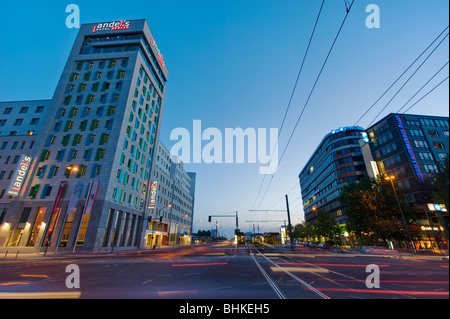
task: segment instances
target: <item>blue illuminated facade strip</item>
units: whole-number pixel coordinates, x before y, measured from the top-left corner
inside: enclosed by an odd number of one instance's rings
[[[395,117],[401,132],[402,137],[404,142],[409,156],[419,183],[423,184],[424,183],[424,179],[421,171],[417,162],[415,155],[413,151],[402,122],[400,116],[396,115]]]

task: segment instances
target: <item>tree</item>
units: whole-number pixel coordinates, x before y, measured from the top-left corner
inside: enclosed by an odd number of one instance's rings
[[[310,224],[305,221],[304,223],[298,224],[294,226],[294,233],[296,238],[300,238],[308,240],[308,241],[316,236],[316,230],[314,226]]]
[[[361,244],[369,244],[374,245],[377,241],[381,240],[386,244],[386,240],[404,240],[406,232],[391,183],[382,178],[374,179],[367,176],[358,182],[353,182],[344,187],[341,194],[340,201],[344,205],[348,219],[347,229],[354,234]],[[402,188],[396,187],[397,192],[401,207],[408,225],[412,224],[414,220],[414,216],[413,211],[410,206],[405,203]]]
[[[322,210],[317,211],[317,216],[314,225],[317,231],[316,230],[317,235],[323,237],[328,238],[327,242],[331,244],[335,244],[336,235],[339,236],[341,232],[341,229],[335,218],[329,213]]]
[[[197,232],[197,236],[211,237],[211,232],[210,230],[206,231],[204,230],[200,230]]]
[[[433,186],[436,187],[436,191],[433,195],[433,199],[436,203],[445,205],[448,210],[449,206],[449,158],[448,156],[444,158],[443,163],[438,165],[438,172],[433,175],[432,182]]]

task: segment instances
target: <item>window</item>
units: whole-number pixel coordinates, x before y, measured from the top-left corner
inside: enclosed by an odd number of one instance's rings
[[[38,124],[40,119],[38,118],[33,118],[30,123],[30,125],[37,125]]]
[[[5,119],[1,119],[0,122],[0,126],[5,126],[7,120]]]
[[[422,166],[424,167],[424,168],[427,173],[437,173],[438,171],[438,169],[436,165],[431,165],[427,164]]]
[[[10,114],[12,110],[12,108],[8,107],[7,109],[6,107],[3,114]]]
[[[439,133],[435,131],[428,131],[429,136],[434,137],[439,137]]]
[[[409,130],[411,135],[412,136],[414,137],[415,136],[423,137],[423,132],[420,130],[412,129]]]
[[[35,113],[42,113],[44,110],[44,106],[37,106]]]
[[[425,160],[434,160],[432,154],[427,152],[423,153],[425,152],[420,152],[418,153],[420,158],[420,159]]]
[[[20,112],[18,112],[22,114],[26,113],[27,113],[27,112],[29,108],[27,107],[21,107]]]
[[[23,119],[16,119],[15,124],[14,122],[14,126],[19,126],[23,123]]]
[[[435,148],[440,149],[445,149],[445,145],[441,143],[437,142],[434,142],[433,144]]]
[[[417,148],[426,148],[428,149],[429,147],[427,142],[425,141],[418,140],[414,140],[414,143]]]

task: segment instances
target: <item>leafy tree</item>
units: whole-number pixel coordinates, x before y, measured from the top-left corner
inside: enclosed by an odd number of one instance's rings
[[[340,235],[341,229],[335,218],[329,213],[320,209],[317,213],[317,217],[315,221],[314,225],[317,231],[317,235],[323,237],[328,238],[327,242],[333,244],[335,243],[336,235]]]
[[[197,232],[197,236],[206,236],[210,237],[211,236],[211,232],[210,230],[206,231],[204,230],[200,230]]]
[[[309,240],[312,238],[316,237],[316,230],[314,226],[310,224],[305,221],[304,223],[298,224],[294,226],[294,233],[296,238],[300,238],[304,239]]]
[[[438,165],[438,169],[439,169],[438,173],[434,174],[432,181],[433,186],[435,186],[437,191],[433,195],[433,200],[437,203],[441,204],[445,204],[446,208],[449,209],[449,157],[447,156],[443,161],[443,163]]]
[[[387,181],[382,178],[376,179],[372,179],[367,176],[358,182],[353,182],[344,187],[340,199],[341,202],[345,207],[348,218],[347,229],[355,234],[360,243],[365,244],[369,243],[373,245],[379,240],[383,241],[395,239],[404,240],[406,231],[404,227],[396,198],[390,181]],[[413,211],[410,206],[405,203],[402,189],[398,187],[396,189],[402,210],[408,225],[412,224],[414,220],[414,216]]]

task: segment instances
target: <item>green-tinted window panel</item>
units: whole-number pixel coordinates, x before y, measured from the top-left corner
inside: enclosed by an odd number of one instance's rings
[[[84,80],[89,81],[90,77],[91,77],[91,73],[93,72],[90,71],[86,73],[85,72],[84,79]]]
[[[99,143],[99,145],[103,145],[104,143],[105,136],[106,134],[105,133],[101,133]]]
[[[76,68],[77,70],[81,70],[83,65],[83,62],[78,62]]]
[[[64,136],[62,141],[62,145],[65,146],[67,146],[69,142],[71,134],[68,134]]]
[[[75,115],[74,114],[76,108],[74,107],[72,107],[69,112],[69,116],[67,117],[71,118]]]
[[[95,159],[95,161],[97,161],[101,159],[102,158],[103,158],[105,151],[105,149],[99,148],[98,148],[96,152]]]
[[[34,185],[31,189],[29,195],[31,199],[34,199],[36,196],[40,187],[40,184],[36,184],[38,185]]]
[[[123,70],[118,70],[117,74],[116,79],[120,79],[120,78],[124,77],[125,73],[125,71]]]
[[[101,83],[97,82],[95,83],[94,83],[92,87],[92,91],[97,92],[100,84]]]
[[[74,123],[70,121],[66,121],[64,128],[64,132],[67,132],[69,130],[71,123]]]
[[[69,105],[72,97],[73,96],[69,95],[64,98],[64,103],[63,101],[64,105]]]
[[[76,72],[72,72],[70,76],[69,81],[70,82],[74,81],[77,74]]]
[[[49,151],[45,149],[46,150],[43,150],[40,157],[39,162],[44,162],[47,158],[48,160],[49,152]]]
[[[85,131],[88,123],[88,120],[83,120],[80,124],[79,130],[80,129],[81,131]]]
[[[108,107],[107,114],[107,116],[110,116],[115,113],[115,108],[116,110],[115,106],[111,105]]]
[[[75,134],[72,142],[72,146],[76,146],[78,143],[78,141],[80,134]]]

